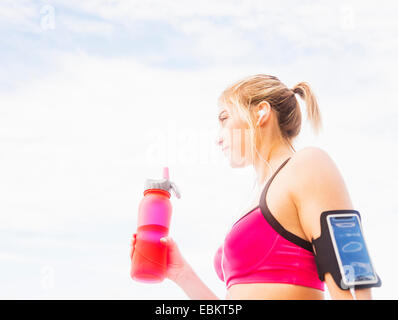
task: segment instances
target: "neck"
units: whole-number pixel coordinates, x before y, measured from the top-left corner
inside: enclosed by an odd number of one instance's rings
[[[257,150],[259,154],[255,153],[255,159],[253,165],[256,175],[257,188],[261,191],[267,182],[272,175],[278,168],[287,158],[293,156],[294,152],[291,148],[288,143],[281,141],[276,141],[270,145],[264,144],[262,148]],[[269,166],[264,162],[266,161],[268,162]]]

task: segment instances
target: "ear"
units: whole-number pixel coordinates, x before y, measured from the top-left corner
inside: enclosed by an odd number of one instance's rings
[[[260,126],[264,124],[267,121],[271,114],[271,108],[270,104],[266,101],[265,100],[258,104],[258,111],[257,111],[259,116],[258,117],[257,126],[260,125]]]

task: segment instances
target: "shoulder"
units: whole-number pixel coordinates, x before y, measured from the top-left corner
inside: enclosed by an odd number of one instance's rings
[[[303,169],[310,167],[314,165],[317,167],[334,164],[332,159],[326,151],[318,147],[305,147],[295,153],[291,160],[293,165],[296,167],[300,166],[302,170]]]
[[[322,181],[326,178],[330,179],[331,178],[340,176],[340,174],[337,166],[329,154],[324,150],[318,147],[306,147],[296,152],[292,157],[290,166],[292,171],[294,175],[294,179],[291,180],[296,182],[296,185],[301,185],[311,182],[315,183],[318,180]]]
[[[328,153],[319,147],[307,147],[298,151],[292,156],[290,165],[292,177],[291,192],[297,194],[304,195],[309,192],[313,196],[318,193],[324,193],[328,191],[336,191],[335,189],[344,188],[344,180],[336,164]]]
[[[316,225],[319,221],[320,214],[324,211],[329,210],[348,209],[352,209],[352,204],[343,178],[337,166],[329,154],[321,148],[315,147],[307,147],[298,151],[292,156],[290,166],[292,179],[289,184],[289,195],[295,206],[300,220],[308,236],[317,233],[318,229]]]

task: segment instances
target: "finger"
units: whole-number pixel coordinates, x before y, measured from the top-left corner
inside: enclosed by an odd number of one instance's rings
[[[160,240],[161,243],[166,244],[169,246],[173,247],[175,244],[174,240],[170,237],[168,236],[164,236],[166,237],[162,237]]]
[[[172,240],[171,237],[167,236],[163,236],[165,237],[160,238],[161,243],[167,244],[171,245],[169,244],[172,244]]]

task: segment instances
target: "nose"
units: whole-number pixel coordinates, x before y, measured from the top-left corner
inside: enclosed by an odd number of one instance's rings
[[[222,136],[217,136],[215,140],[214,139],[214,143],[215,143],[217,147],[221,147],[223,142],[223,141],[221,137]]]

